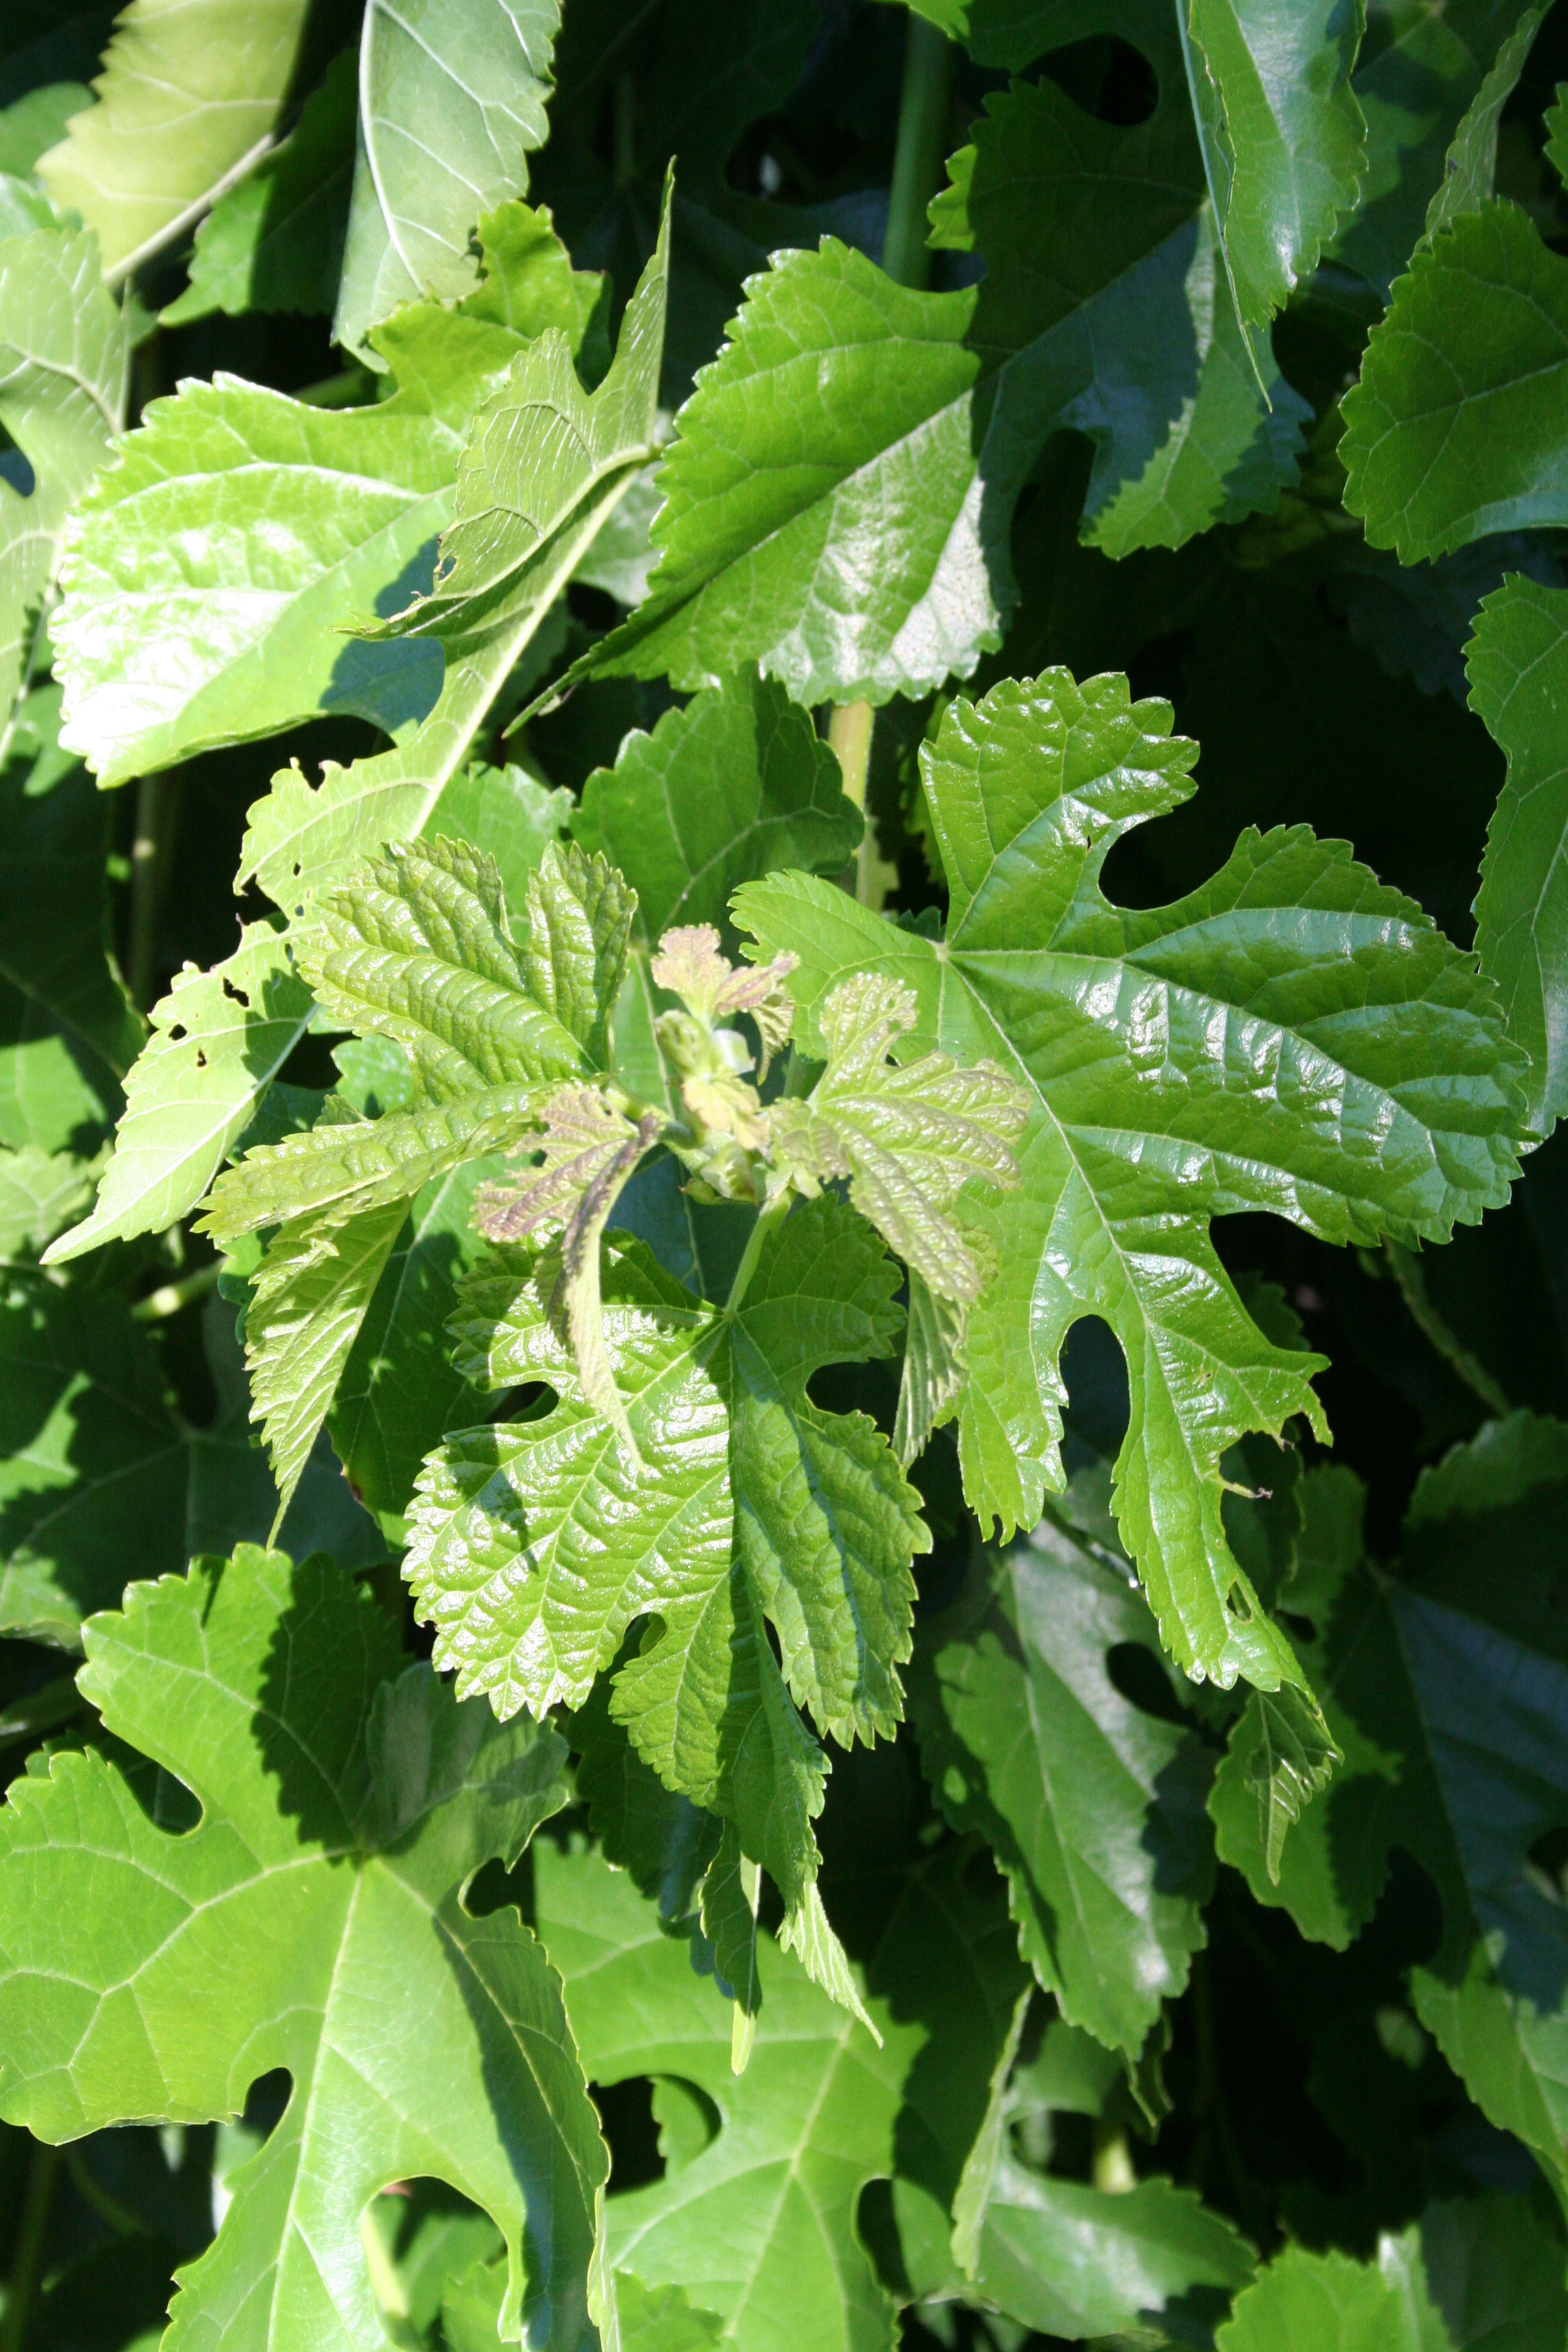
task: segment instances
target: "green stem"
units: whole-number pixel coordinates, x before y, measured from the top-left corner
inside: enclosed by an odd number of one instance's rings
[[[616,189],[626,187],[636,176],[637,81],[633,73],[625,72],[616,79],[614,100],[614,177]]]
[[[1510,1401],[1498,1381],[1472,1352],[1464,1346],[1433,1299],[1418,1255],[1391,1240],[1384,1244],[1387,1260],[1411,1316],[1427,1340],[1494,1415],[1507,1415],[1511,1410]]]
[[[833,708],[828,727],[828,741],[839,761],[843,793],[858,810],[864,810],[874,711],[868,702],[858,701]]]
[[[882,267],[900,285],[921,289],[927,284],[930,273],[927,209],[941,183],[949,117],[952,48],[943,33],[924,19],[910,13],[908,19],[904,71]]]
[[[133,1304],[130,1310],[132,1319],[147,1322],[157,1321],[173,1316],[192,1301],[203,1297],[216,1286],[223,1272],[223,1261],[216,1258],[174,1281],[164,1285]]]
[[[44,2241],[56,2179],[61,2164],[60,2149],[37,2142],[33,2150],[4,2313],[0,2320],[0,2352],[21,2352],[27,2320],[41,2269]]]
[[[358,404],[369,397],[374,400],[375,379],[369,371],[356,363],[306,386],[291,395],[302,403],[321,408],[337,409]]]
[[[928,206],[941,184],[949,120],[952,47],[939,28],[911,13],[907,19],[905,59],[882,268],[899,284],[920,290],[929,283],[931,259],[928,245]],[[829,725],[829,740],[839,759],[845,793],[863,813],[875,711],[868,701],[858,701],[835,709]],[[873,823],[868,819],[855,869],[856,896],[859,902],[879,910],[897,879],[896,870],[879,853]]]
[[[793,1193],[786,1189],[759,1213],[750,1234],[723,1309],[727,1318],[737,1313],[748,1291],[768,1234],[781,1223],[793,1204]]]
[[[69,2178],[79,2197],[119,2236],[139,2235],[142,2227],[136,2216],[111,2196],[94,2178],[79,2147],[73,2148],[67,2161]]]

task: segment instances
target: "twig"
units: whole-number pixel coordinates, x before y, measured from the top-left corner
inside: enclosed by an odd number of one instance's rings
[[[1410,1314],[1427,1340],[1467,1386],[1497,1415],[1506,1415],[1512,1410],[1510,1399],[1496,1379],[1469,1349],[1464,1346],[1433,1299],[1418,1255],[1403,1245],[1388,1240],[1384,1245],[1386,1258]]]
[[[61,2164],[61,2150],[42,2143],[34,2144],[4,2313],[0,2319],[0,2352],[21,2352],[28,2317],[40,2274],[45,2237],[56,2179]]]

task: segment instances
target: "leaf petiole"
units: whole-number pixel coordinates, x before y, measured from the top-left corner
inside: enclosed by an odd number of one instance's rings
[[[765,1240],[788,1214],[795,1199],[793,1189],[786,1188],[761,1211],[754,1223],[723,1308],[724,1317],[731,1318],[739,1311],[754,1276]]]

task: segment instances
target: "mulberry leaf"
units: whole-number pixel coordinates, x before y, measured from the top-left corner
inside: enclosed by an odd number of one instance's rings
[[[918,1015],[900,1051],[945,1050],[964,1066],[992,1055],[1031,1093],[1019,1188],[977,1219],[994,1238],[999,1271],[970,1315],[960,1439],[966,1492],[982,1518],[1026,1528],[1037,1520],[1047,1484],[1059,1484],[1060,1349],[1074,1320],[1100,1315],[1116,1333],[1129,1367],[1132,1417],[1115,1468],[1116,1514],[1172,1653],[1189,1673],[1300,1685],[1303,1671],[1242,1578],[1221,1522],[1222,1454],[1250,1428],[1278,1431],[1298,1412],[1324,1426],[1309,1379],[1316,1361],[1268,1341],[1245,1311],[1207,1237],[1213,1214],[1270,1208],[1332,1241],[1436,1238],[1504,1199],[1518,1163],[1520,1055],[1505,1043],[1493,991],[1415,907],[1304,829],[1244,833],[1218,875],[1172,908],[1116,908],[1099,886],[1105,856],[1122,833],[1184,800],[1195,747],[1171,737],[1168,706],[1131,702],[1125,680],[1050,673],[951,707],[922,758],[925,789],[952,892],[944,941],[892,927],[816,880],[784,877],[744,887],[736,910],[765,955],[792,950],[805,1050],[824,1051],[819,1012],[849,971],[874,970],[913,991]]]
[[[913,1592],[909,1560],[930,1542],[888,1444],[863,1415],[830,1415],[811,1403],[805,1383],[823,1364],[886,1355],[896,1339],[895,1270],[853,1213],[826,1197],[800,1207],[763,1241],[752,1284],[733,1316],[700,1304],[629,1238],[611,1239],[603,1276],[604,1338],[637,1454],[622,1449],[612,1423],[589,1404],[554,1302],[557,1270],[549,1255],[468,1280],[456,1320],[458,1369],[479,1388],[546,1381],[557,1400],[548,1413],[454,1434],[426,1466],[416,1499],[406,1573],[437,1633],[437,1661],[458,1667],[460,1690],[486,1690],[500,1712],[584,1702],[639,1615],[655,1621],[614,1680],[610,1710],[668,1788],[735,1822],[745,1854],[767,1867],[805,1937],[826,1760],[796,1708],[841,1740],[892,1733],[903,1707],[898,1664],[909,1655]],[[779,1637],[782,1671],[760,1621],[764,1613]]]
[[[233,2198],[211,2248],[184,2272],[166,2341],[172,2351],[238,2335],[270,2352],[309,2342],[374,2352],[386,2341],[366,2267],[361,2217],[388,2179],[439,2175],[491,2213],[507,2243],[503,2323],[563,2352],[587,2352],[587,2278],[605,2157],[563,2009],[559,1979],[514,1910],[476,1919],[461,1900],[471,1875],[490,1855],[509,1864],[564,1799],[562,1743],[533,1726],[500,1727],[486,1709],[461,1709],[426,1666],[404,1667],[386,1617],[340,1570],[242,1549],[231,1561],[197,1559],[187,1576],[130,1588],[124,1611],[89,1621],[82,1686],[112,1733],[184,1783],[201,1811],[196,1826],[174,1833],[151,1819],[123,1770],[96,1749],[55,1757],[46,1775],[16,1783],[0,1819],[0,2114],[58,2143],[134,2114],[184,2124],[235,2116],[258,2073],[287,2068],[290,2097],[265,2147],[229,2181]],[[417,2034],[386,2032],[389,1987],[421,2022]]]
[[[982,1265],[948,1212],[970,1180],[1005,1190],[1018,1183],[1016,1147],[1027,1118],[1027,1097],[1016,1081],[989,1058],[960,1069],[946,1054],[933,1053],[898,1066],[887,1058],[895,1045],[916,1023],[915,993],[897,979],[869,972],[841,983],[822,1003],[818,1022],[828,1064],[809,1097],[798,1104],[789,1099],[773,1115],[772,1141],[779,1164],[816,1181],[848,1177],[849,1197],[933,1294],[967,1307],[980,1292]]]

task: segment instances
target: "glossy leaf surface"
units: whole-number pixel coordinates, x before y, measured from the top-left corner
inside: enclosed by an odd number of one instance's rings
[[[1037,1517],[1060,1430],[1059,1351],[1073,1320],[1097,1313],[1115,1330],[1129,1365],[1133,1414],[1116,1467],[1116,1513],[1170,1649],[1183,1665],[1228,1684],[1239,1672],[1267,1689],[1301,1680],[1294,1653],[1268,1625],[1240,1575],[1220,1521],[1220,1454],[1251,1426],[1278,1431],[1297,1412],[1321,1425],[1307,1358],[1268,1341],[1245,1313],[1207,1239],[1206,1217],[1221,1209],[1272,1208],[1330,1237],[1439,1233],[1506,1196],[1520,1117],[1493,999],[1418,909],[1303,829],[1244,835],[1220,874],[1175,907],[1131,913],[1111,908],[1098,883],[1106,853],[1121,833],[1185,799],[1194,747],[1171,736],[1166,706],[1131,703],[1122,679],[1076,684],[1060,671],[951,708],[922,764],[951,895],[945,943],[890,928],[821,884],[795,878],[747,887],[737,910],[768,955],[789,949],[807,1050],[819,1050],[819,1008],[845,971],[868,964],[912,988],[920,1009],[906,1051],[941,1045],[965,1064],[989,1054],[1032,1089],[1020,1189],[986,1218],[1005,1270],[971,1317],[960,1444],[971,1505],[1008,1529]]]

